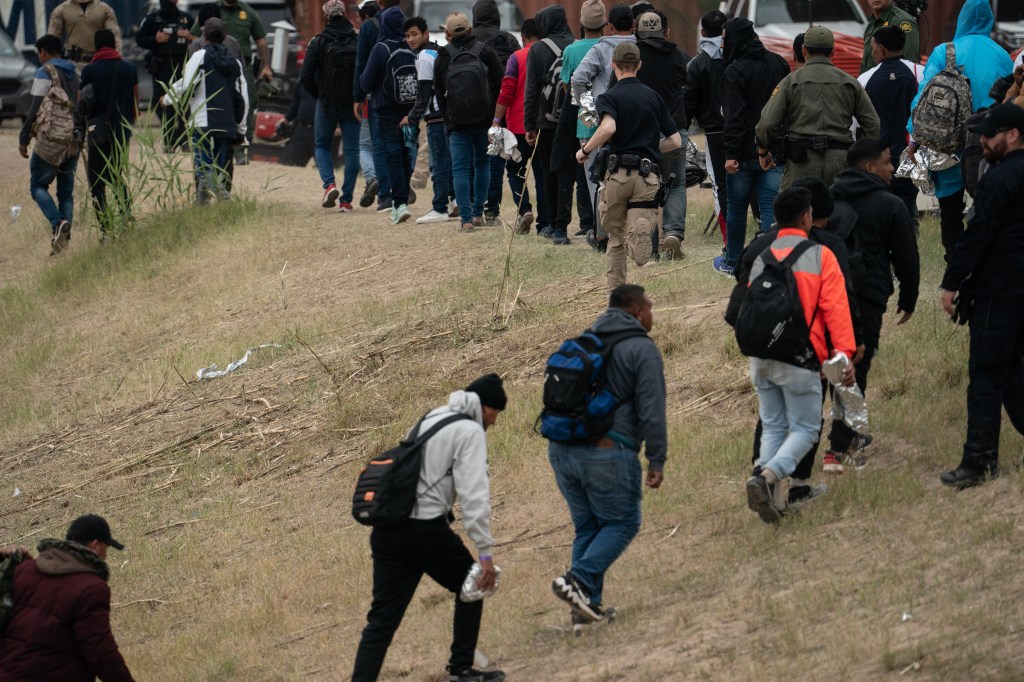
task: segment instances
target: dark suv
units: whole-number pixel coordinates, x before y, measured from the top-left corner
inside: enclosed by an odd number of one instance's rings
[[[0,31],[0,119],[18,118],[24,120],[27,116],[31,100],[30,93],[36,67],[23,56],[15,47],[12,41],[5,32]]]

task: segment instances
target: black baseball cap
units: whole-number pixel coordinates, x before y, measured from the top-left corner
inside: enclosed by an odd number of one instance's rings
[[[112,537],[109,525],[105,519],[97,515],[90,514],[81,516],[74,520],[68,529],[66,539],[84,545],[92,541],[97,540],[118,550],[123,550],[124,546]]]
[[[1002,103],[994,106],[987,110],[982,120],[969,126],[971,131],[987,137],[992,137],[1004,130],[1016,128],[1024,134],[1024,108],[1011,103]]]

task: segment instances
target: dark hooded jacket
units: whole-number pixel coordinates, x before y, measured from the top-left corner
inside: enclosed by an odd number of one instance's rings
[[[211,43],[204,47],[205,57],[203,64],[207,102],[207,125],[205,129],[211,136],[233,140],[239,136],[239,125],[246,117],[246,105],[237,83],[242,74],[241,67],[237,59],[223,43]]]
[[[501,18],[498,6],[495,0],[479,0],[473,5],[472,16],[472,23],[473,35],[481,42],[490,46],[495,51],[503,68],[505,67],[509,58],[513,53],[521,48],[519,41],[510,33],[500,29]]]
[[[893,195],[880,177],[858,168],[848,168],[837,175],[831,189],[838,213],[843,209],[842,202],[848,203],[857,215],[852,235],[845,238],[848,252],[853,256],[858,247],[862,255],[863,274],[854,273],[854,288],[859,298],[884,307],[894,292],[893,275],[898,279],[900,286],[898,308],[905,312],[914,312],[918,298],[920,274],[919,254],[910,216],[902,200]]]
[[[549,113],[548,104],[542,95],[542,91],[547,80],[548,71],[556,59],[556,54],[545,43],[538,41],[531,46],[527,58],[527,71],[524,98],[524,127],[526,131],[542,129],[554,129],[557,124],[546,119],[545,114]],[[564,7],[556,4],[545,8],[537,13],[535,17],[541,39],[549,38],[562,50],[574,41],[572,34],[568,26]]]
[[[300,81],[313,98],[328,101],[351,110],[352,93],[330,93],[321,90],[321,84],[327,85],[333,81],[328,72],[327,48],[330,43],[349,44],[356,48],[358,37],[353,26],[345,17],[337,16],[328,21],[322,33],[310,40],[308,44],[300,75]]]
[[[435,61],[434,70],[434,92],[438,102],[439,111],[446,121],[446,126],[449,131],[487,128],[491,127],[491,115],[489,114],[478,122],[468,125],[460,125],[452,124],[448,118],[447,113],[446,86],[447,74],[451,61],[451,56],[446,48],[440,51]],[[504,71],[496,53],[489,46],[484,45],[480,56],[487,70],[490,87],[490,111],[493,112],[501,86],[501,81],[504,75]],[[451,41],[456,48],[466,50],[478,41],[472,32],[467,35],[457,37]]]
[[[358,33],[358,38],[355,77],[353,81],[353,96],[355,102],[362,102],[366,99],[367,94],[360,84],[359,74],[363,73],[371,51],[378,39],[380,24],[380,14],[378,10],[373,16],[369,17],[361,23]]]
[[[387,75],[388,61],[393,51],[400,49],[408,49],[402,29],[406,16],[398,6],[386,9],[376,16],[380,19],[380,30],[378,40],[371,50],[365,68],[359,76],[360,88],[370,95],[370,103],[375,109],[406,113],[412,106],[392,103],[388,100],[383,85]]]
[[[641,444],[645,444],[645,453],[651,470],[662,470],[666,459],[667,446],[666,392],[662,355],[651,337],[632,337],[617,343],[609,361],[606,377],[607,387],[621,402],[615,413],[609,437],[638,452]],[[594,322],[591,329],[598,334],[607,335],[630,330],[643,330],[641,323],[633,316],[620,308],[607,308]]]
[[[762,110],[776,87],[789,72],[789,66],[781,56],[766,50],[754,31],[753,23],[744,18],[730,18],[726,24],[723,48],[724,74],[723,113],[725,119],[724,134],[726,158],[739,161],[757,159],[755,131]]]
[[[713,39],[701,38],[701,48],[696,55],[688,64],[686,85],[683,95],[685,109],[688,117],[695,118],[706,134],[722,133],[724,126],[724,120],[722,112],[722,83],[724,75],[724,63],[719,50],[715,49]]]
[[[684,90],[690,56],[677,46],[663,37],[638,38],[636,43],[640,51],[642,67],[637,74],[638,80],[652,89],[662,97],[677,127],[683,129],[688,127],[687,118],[684,101]],[[616,81],[613,74],[612,85]]]
[[[109,574],[107,566],[94,552],[74,542],[48,539],[39,542],[37,558],[24,561],[15,568],[13,588],[14,605],[0,637],[0,679],[12,682],[50,681],[71,682],[92,682],[97,676],[104,682],[129,682],[133,680],[110,629],[110,590],[107,584]]]

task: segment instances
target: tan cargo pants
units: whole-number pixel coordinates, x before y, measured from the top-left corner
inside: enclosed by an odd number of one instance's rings
[[[600,203],[600,216],[601,224],[608,235],[606,259],[606,278],[610,290],[626,282],[626,259],[628,255],[639,267],[646,264],[652,256],[652,236],[657,220],[658,208],[628,208],[628,202],[648,202],[654,200],[660,186],[660,178],[652,172],[644,179],[637,170],[619,169],[605,176],[605,184]]]

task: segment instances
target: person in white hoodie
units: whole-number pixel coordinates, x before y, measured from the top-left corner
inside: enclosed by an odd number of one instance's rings
[[[466,416],[443,427],[425,443],[415,506],[408,520],[395,526],[373,528],[370,539],[373,559],[373,599],[355,659],[351,682],[372,682],[378,677],[389,646],[424,573],[455,595],[453,638],[446,679],[452,682],[499,682],[506,677],[501,670],[481,671],[472,668],[482,616],[482,601],[462,602],[458,596],[475,559],[450,526],[452,506],[458,497],[467,535],[475,546],[483,572],[477,586],[485,591],[494,586],[496,576],[492,556],[493,540],[490,531],[490,501],[485,430],[494,424],[508,402],[499,376],[491,374],[480,377],[463,390],[452,392],[447,405],[427,413],[417,431],[424,433],[436,423],[457,413]]]

